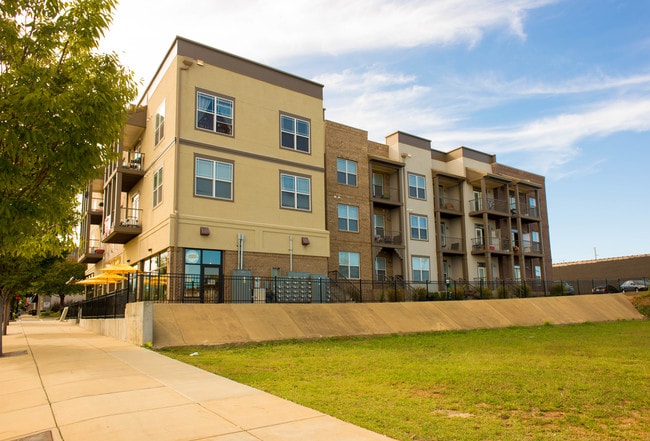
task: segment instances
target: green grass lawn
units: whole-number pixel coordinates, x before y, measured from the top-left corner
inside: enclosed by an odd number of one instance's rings
[[[218,374],[400,440],[647,440],[650,433],[650,321],[622,321],[609,323],[435,333],[364,338],[352,338],[281,342],[229,347],[190,347],[161,350],[164,354]],[[196,350],[199,356],[188,356]]]

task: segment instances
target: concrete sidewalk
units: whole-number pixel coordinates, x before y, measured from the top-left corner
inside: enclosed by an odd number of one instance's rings
[[[168,358],[152,351],[89,332],[71,323],[25,318],[9,324],[8,335],[3,337],[4,356],[0,358],[0,441],[15,440],[43,441],[194,440],[249,441],[332,440],[385,441],[391,439],[316,411]]]

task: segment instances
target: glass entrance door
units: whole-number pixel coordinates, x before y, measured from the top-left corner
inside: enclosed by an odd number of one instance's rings
[[[219,303],[223,301],[222,288],[223,282],[220,276],[221,269],[221,265],[203,265],[201,275],[201,303]]]

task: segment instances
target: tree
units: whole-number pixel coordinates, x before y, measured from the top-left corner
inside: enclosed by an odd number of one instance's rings
[[[86,265],[62,256],[55,256],[57,257],[48,258],[40,265],[41,273],[33,279],[29,286],[29,291],[39,294],[44,294],[55,295],[59,297],[61,306],[64,307],[65,295],[70,295],[83,293],[84,289],[83,285],[77,285],[70,282],[73,280],[80,280],[84,278]]]
[[[118,140],[127,115],[128,104],[136,97],[136,86],[129,71],[121,66],[115,54],[99,54],[97,50],[99,40],[110,23],[116,0],[4,0],[0,5],[0,256],[8,258],[43,256],[60,252],[62,241],[70,245],[73,229],[77,222],[77,196],[114,156],[111,146]],[[9,274],[0,271],[0,310],[7,302],[5,283]]]

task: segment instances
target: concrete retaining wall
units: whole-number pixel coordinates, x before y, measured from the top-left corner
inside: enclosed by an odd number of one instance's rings
[[[112,337],[122,341],[137,345],[141,345],[153,342],[153,304],[150,302],[140,302],[126,304],[125,318],[103,319],[81,319],[79,323],[80,327],[87,329],[95,333]]]
[[[306,339],[354,335],[378,335],[450,330],[462,330],[550,324],[565,324],[622,320],[639,320],[644,318],[622,294],[469,301],[399,303],[331,304],[153,304],[152,342],[155,347],[198,345],[212,345],[292,339]]]

